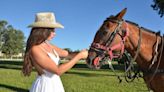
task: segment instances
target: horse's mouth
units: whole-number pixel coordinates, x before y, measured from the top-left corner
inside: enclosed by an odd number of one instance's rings
[[[100,69],[102,65],[100,62],[99,58],[95,58],[91,60],[90,59],[86,59],[89,60],[87,62],[87,66],[91,69]]]

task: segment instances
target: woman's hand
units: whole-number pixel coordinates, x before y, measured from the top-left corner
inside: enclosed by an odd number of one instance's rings
[[[85,50],[81,50],[78,54],[80,58],[81,59],[86,59],[88,56],[88,51],[84,49]]]

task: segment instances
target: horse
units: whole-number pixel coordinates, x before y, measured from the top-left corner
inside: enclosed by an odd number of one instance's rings
[[[106,19],[96,33],[92,43],[88,51],[88,56],[86,62],[89,67],[92,68],[96,69],[100,69],[103,64],[104,64],[103,60],[107,57],[111,60],[114,58],[121,58],[126,50],[133,58],[133,59],[137,64],[140,70],[143,74],[143,78],[148,88],[149,88],[155,92],[164,92],[164,48],[164,36],[163,36],[158,32],[154,32],[150,30],[143,27],[141,27],[137,24],[133,22],[126,20],[122,19],[125,14],[127,10],[127,7],[120,12],[114,16],[114,15],[111,16]]]

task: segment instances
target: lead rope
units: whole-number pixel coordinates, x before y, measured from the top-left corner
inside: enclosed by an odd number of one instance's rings
[[[132,61],[131,61],[129,66],[125,72],[126,73],[130,70],[132,66],[134,61],[135,61],[138,56],[140,50],[141,44],[142,33],[139,27],[139,37],[137,49],[135,56]]]
[[[114,69],[112,65],[112,59],[111,61],[108,57],[107,59],[104,60],[107,61],[110,69],[113,71],[114,75],[116,75],[119,80],[119,84],[120,82],[121,84],[122,80],[119,75],[118,76]]]

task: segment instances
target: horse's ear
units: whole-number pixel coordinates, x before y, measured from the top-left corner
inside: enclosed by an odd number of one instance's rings
[[[127,8],[124,8],[121,12],[116,15],[115,18],[118,18],[116,19],[121,20],[126,12],[127,10]]]

